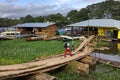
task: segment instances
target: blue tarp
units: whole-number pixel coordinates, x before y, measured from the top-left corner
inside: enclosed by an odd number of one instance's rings
[[[67,32],[65,30],[58,30],[59,35],[63,35]]]

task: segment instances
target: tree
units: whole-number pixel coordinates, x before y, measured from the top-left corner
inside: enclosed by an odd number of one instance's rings
[[[44,22],[44,17],[43,16],[39,16],[35,18],[35,22]]]
[[[68,11],[67,17],[67,19],[68,17],[72,24],[73,23],[79,21],[77,20],[78,18],[78,11],[77,10],[73,10],[69,12]]]
[[[25,17],[20,17],[19,22],[19,24],[25,23],[24,22]]]
[[[119,1],[111,0],[107,0],[96,4],[95,4],[87,6],[87,9],[90,10],[90,18],[98,18],[99,19],[103,18],[112,19],[110,18],[115,19],[119,19],[120,17],[119,13],[120,15],[120,2]]]
[[[46,21],[50,22],[54,22],[60,27],[64,26],[66,24],[67,18],[62,15],[63,14],[58,13],[56,14],[49,15],[46,17]]]
[[[89,9],[83,8],[78,12],[77,16],[78,15],[77,19],[78,17],[78,21],[88,20],[89,18],[89,13],[91,13],[87,10]]]
[[[27,15],[24,20],[23,22],[26,23],[35,22],[34,18],[30,15]]]

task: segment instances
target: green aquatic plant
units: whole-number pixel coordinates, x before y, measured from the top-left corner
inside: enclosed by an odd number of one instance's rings
[[[34,60],[37,58],[45,57],[54,55],[61,54],[64,52],[64,46],[63,48],[64,42],[56,40],[50,41],[39,41],[27,42],[22,39],[19,40],[12,40],[0,41],[0,45],[3,45],[1,46],[0,47],[0,65],[15,64],[27,62]]]
[[[73,65],[68,65],[67,69],[66,67],[62,70],[61,71],[55,70],[48,73],[56,77],[61,80],[120,80],[120,75],[119,77],[120,73],[120,69],[119,68],[115,68],[110,66],[98,63],[96,66],[96,69],[94,70],[90,70],[90,73],[88,75],[84,76],[81,75],[76,72],[69,67],[73,67]]]

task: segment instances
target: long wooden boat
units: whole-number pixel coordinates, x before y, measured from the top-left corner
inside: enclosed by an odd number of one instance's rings
[[[54,40],[55,40],[59,38],[60,37],[55,36],[57,37],[46,38],[42,39],[47,41]]]
[[[38,37],[31,37],[29,38],[25,38],[25,41],[33,41],[42,40],[42,38]]]

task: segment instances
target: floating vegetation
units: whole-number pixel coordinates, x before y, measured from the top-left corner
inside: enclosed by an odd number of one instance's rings
[[[120,69],[119,68],[115,68],[110,66],[98,63],[96,66],[95,70],[91,70],[89,74],[84,76],[82,76],[73,70],[72,71],[69,67],[70,67],[70,65],[69,66],[68,68],[70,69],[66,69],[68,70],[65,69],[67,68],[61,69],[61,71],[56,70],[54,71],[49,72],[49,74],[50,74],[56,77],[61,80],[120,80],[120,75],[119,77],[120,73]],[[73,67],[73,65],[71,66],[71,67]]]
[[[3,45],[1,46],[0,47],[0,65],[4,65],[13,64],[23,63],[31,61],[37,58],[49,56],[56,55],[62,53],[63,53],[64,49],[63,44],[64,46],[64,42],[55,40],[51,41],[41,41],[25,42],[25,41],[21,39],[22,40],[14,40],[0,41],[0,45]]]

